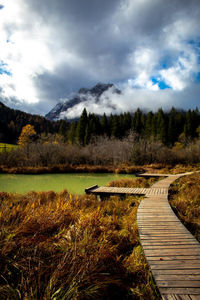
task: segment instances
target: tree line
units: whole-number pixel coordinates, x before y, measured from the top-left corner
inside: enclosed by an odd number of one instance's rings
[[[199,136],[200,132],[200,114],[198,109],[185,111],[173,108],[168,112],[164,112],[161,108],[156,112],[151,112],[146,113],[138,109],[132,114],[128,112],[117,115],[113,115],[107,116],[105,113],[102,117],[89,113],[84,109],[80,117],[79,121],[71,123],[68,131],[60,131],[67,141],[73,144],[77,143],[83,146],[87,145],[92,141],[93,137],[101,135],[111,138],[123,139],[131,130],[141,138],[146,138],[151,140],[158,141],[167,146],[172,146],[178,141],[184,144]]]
[[[20,135],[22,128],[28,124],[32,125],[37,133],[38,137],[42,134],[48,135],[49,134],[54,134],[58,133],[61,125],[62,121],[57,121],[55,122],[47,120],[46,118],[38,115],[34,115],[23,112],[19,110],[11,109],[0,102],[0,142],[14,144],[16,144]],[[69,123],[65,121],[66,129],[67,131],[67,125],[69,128]],[[63,123],[62,126],[63,128]]]
[[[16,144],[18,140],[23,127],[29,124],[33,126],[37,134],[36,139],[42,137],[56,135],[61,136],[63,141],[72,144],[83,146],[89,145],[95,137],[103,136],[109,138],[122,139],[128,136],[129,132],[131,131],[138,135],[138,138],[144,138],[153,141],[157,141],[167,146],[172,146],[176,143],[186,144],[200,135],[200,114],[198,108],[186,111],[180,110],[173,108],[168,112],[164,112],[161,108],[156,112],[142,112],[139,108],[133,113],[127,112],[116,115],[112,114],[108,116],[105,114],[101,116],[92,113],[88,113],[86,109],[84,109],[79,119],[70,122],[66,120],[50,121],[43,117],[36,115],[31,115],[21,111],[8,108],[0,102],[0,142],[11,143]]]

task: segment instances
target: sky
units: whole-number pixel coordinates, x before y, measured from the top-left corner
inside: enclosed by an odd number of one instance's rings
[[[87,110],[94,112],[113,112],[132,111],[138,108],[149,110],[155,110],[161,107],[166,110],[173,106],[184,109],[200,107],[200,0],[192,0],[83,0],[0,0],[0,101],[11,107],[32,113],[44,115],[50,111],[58,102],[67,101],[82,87],[91,88],[98,82],[114,84],[122,91],[121,95],[114,94],[112,89],[104,95],[97,106],[92,99],[88,99]],[[78,105],[71,115],[81,114],[82,106]]]

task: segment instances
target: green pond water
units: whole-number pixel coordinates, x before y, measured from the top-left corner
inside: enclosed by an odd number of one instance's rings
[[[83,194],[86,188],[96,184],[100,186],[104,186],[111,181],[116,180],[123,178],[135,178],[135,175],[121,174],[110,174],[82,173],[80,174],[52,174],[30,175],[0,174],[0,191],[10,192],[15,193],[25,193],[29,191],[47,191],[52,190],[56,192],[62,191],[63,189],[67,189],[71,193],[79,194]]]

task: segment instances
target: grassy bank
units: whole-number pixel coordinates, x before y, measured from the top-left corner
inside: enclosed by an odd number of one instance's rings
[[[48,166],[46,167],[42,166],[32,167],[28,166],[14,167],[9,167],[5,165],[0,165],[0,173],[11,174],[37,174],[60,173],[105,173],[128,174],[137,174],[145,172],[167,174],[165,173],[174,174],[182,173],[186,172],[200,170],[200,164],[189,165],[179,164],[175,165],[155,164],[146,165],[140,166],[129,164],[121,164],[117,166],[111,164],[105,165],[73,164],[59,164],[57,165]]]
[[[140,166],[134,166],[124,165],[117,167],[110,165],[104,165],[106,166],[99,165],[91,166],[86,164],[82,165],[71,165],[59,164],[61,165],[56,165],[49,167],[14,167],[0,166],[0,173],[11,174],[38,174],[59,173],[106,173],[127,174],[135,174],[140,173],[145,171],[145,169]]]
[[[0,239],[1,249],[0,256],[1,266],[0,289],[1,299],[137,299],[160,299],[156,293],[151,276],[139,243],[136,221],[136,214],[139,201],[137,197],[130,197],[122,201],[115,197],[101,203],[91,196],[80,196],[76,197],[64,191],[58,194],[54,192],[31,192],[25,195],[0,193],[0,220],[1,228]]]
[[[10,144],[4,143],[0,143],[0,152],[7,151],[9,151],[17,149],[17,145]]]
[[[171,186],[170,191],[170,203],[176,213],[181,220],[184,224],[191,232],[197,239],[200,243],[200,173],[195,173],[191,175],[183,177],[178,180]]]

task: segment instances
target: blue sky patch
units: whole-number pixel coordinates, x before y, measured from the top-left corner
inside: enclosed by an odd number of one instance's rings
[[[172,66],[173,62],[173,60],[169,57],[171,56],[167,56],[163,58],[160,62],[158,68],[161,69],[159,68],[163,69],[167,69]]]
[[[12,73],[0,67],[0,75],[3,74],[5,74],[9,76],[12,76]]]
[[[4,6],[0,4],[0,10],[4,8]]]
[[[188,44],[192,45],[196,47],[200,47],[200,39],[195,40],[197,41],[193,40],[189,40],[188,43]]]
[[[200,72],[199,72],[196,77],[197,82],[200,82]]]
[[[163,90],[168,88],[172,88],[163,81],[155,77],[152,77],[151,79],[154,84],[158,84],[158,87]]]

